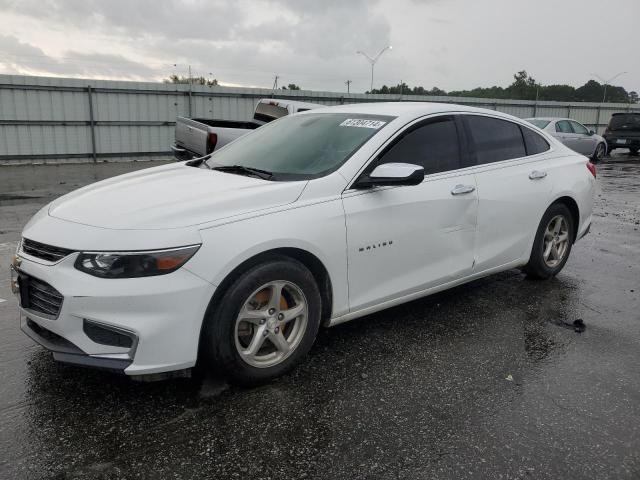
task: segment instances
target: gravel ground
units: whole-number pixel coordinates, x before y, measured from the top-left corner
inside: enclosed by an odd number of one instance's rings
[[[137,383],[120,376],[53,363],[50,355],[19,332],[17,305],[8,288],[8,265],[23,224],[45,203],[66,190],[151,163],[0,168],[0,300],[0,399],[0,479],[136,478],[377,479],[477,478],[632,479],[640,475],[640,159],[619,154],[600,164],[595,222],[588,237],[576,244],[564,272],[548,282],[527,281],[518,271],[510,271],[322,331],[307,361],[293,373],[268,386],[252,389],[231,388],[214,378],[181,379],[154,383]],[[587,328],[578,334],[571,324],[580,318]]]

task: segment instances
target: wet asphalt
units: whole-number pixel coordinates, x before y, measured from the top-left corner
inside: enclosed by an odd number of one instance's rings
[[[19,332],[17,305],[8,288],[8,265],[23,223],[47,201],[78,186],[151,163],[20,167],[0,167],[0,299],[0,371],[0,479],[148,478],[335,479],[443,479],[487,478],[640,479],[640,159],[619,154],[600,163],[595,218],[590,234],[576,245],[564,270],[555,279],[544,282],[529,281],[517,271],[507,272],[323,331],[304,365],[270,385],[253,389],[230,388],[215,378],[201,377],[140,384],[121,376],[55,363],[47,352]],[[581,319],[587,328],[577,333],[572,323]]]

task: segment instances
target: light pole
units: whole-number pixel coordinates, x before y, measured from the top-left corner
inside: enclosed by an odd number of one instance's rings
[[[371,86],[370,91],[374,90],[373,89],[374,69],[376,63],[382,54],[387,50],[391,50],[392,46],[389,45],[382,49],[376,56],[372,58],[367,54],[361,51],[358,51],[355,53],[364,56],[369,62],[371,66]]]
[[[603,81],[604,85],[604,91],[602,103],[605,103],[606,97],[607,86],[614,80],[620,76],[627,73],[629,73],[625,71],[619,73],[607,80],[595,73],[591,73],[593,75],[602,81]]]

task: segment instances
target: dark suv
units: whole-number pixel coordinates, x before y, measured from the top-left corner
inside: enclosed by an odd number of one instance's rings
[[[603,135],[607,142],[609,153],[617,148],[629,148],[632,155],[637,155],[640,148],[640,113],[614,113]]]

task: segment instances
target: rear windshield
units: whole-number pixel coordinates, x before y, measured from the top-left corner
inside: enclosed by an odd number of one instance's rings
[[[624,129],[625,130],[640,130],[640,114],[621,114],[617,115],[613,115],[610,121],[609,125],[609,129],[612,130]]]
[[[549,120],[529,119],[527,119],[528,122],[532,124],[541,129],[544,129],[550,122]]]
[[[275,104],[261,102],[257,105],[254,116],[254,119],[266,122],[269,122],[275,119],[280,118],[287,115],[288,111],[286,107],[279,106]]]
[[[243,136],[214,153],[207,163],[210,167],[225,166],[240,166],[263,170],[273,173],[272,181],[308,179],[323,176],[337,169],[356,151],[395,117],[388,116],[345,113],[320,114],[316,113],[306,113],[301,115],[286,116],[263,126]]]

